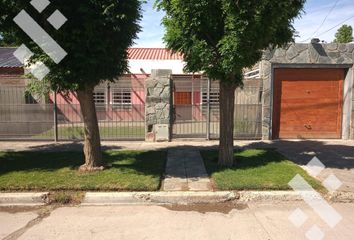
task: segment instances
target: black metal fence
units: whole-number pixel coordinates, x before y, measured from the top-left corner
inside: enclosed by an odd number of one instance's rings
[[[82,140],[84,135],[83,130],[83,123],[80,106],[75,98],[75,93],[67,97],[60,94],[54,99],[54,93],[41,100],[25,92],[25,86],[0,86],[0,140]],[[192,138],[215,139],[219,138],[219,84],[215,81],[210,81],[202,76],[180,75],[172,75],[173,88],[173,110],[172,139],[181,138]],[[96,109],[99,122],[100,135],[102,140],[145,140],[145,107],[144,102],[145,98],[144,83],[140,80],[123,79],[114,84],[103,84],[98,87],[95,92]],[[262,99],[262,81],[258,79],[250,79],[245,81],[244,88],[235,91],[234,135],[236,139],[261,139]]]
[[[219,139],[219,126],[220,122],[219,111],[219,87],[218,82],[208,82],[208,79],[198,76],[173,76],[174,92],[174,98],[173,111],[174,115],[172,129],[172,138],[194,138]],[[235,95],[234,130],[234,135],[235,139],[240,139],[249,140],[262,138],[262,82],[260,79],[250,79],[244,81],[244,87],[236,90]]]
[[[57,98],[61,100],[58,104],[54,104],[54,93],[49,97],[36,101],[34,97],[26,93],[24,86],[2,87],[0,89],[0,140],[82,140],[84,136],[83,127],[83,123],[80,106],[79,104],[64,101],[59,94]],[[97,104],[96,109],[99,122],[100,135],[102,140],[145,140],[145,107],[143,102],[137,104],[136,94],[144,94],[144,88],[139,89],[135,88],[134,92],[130,94],[114,94],[115,101],[112,101],[113,97],[108,88],[105,88],[105,100],[103,104]],[[121,96],[125,97],[125,102],[117,102]]]

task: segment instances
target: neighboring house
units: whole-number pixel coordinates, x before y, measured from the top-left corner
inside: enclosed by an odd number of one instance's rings
[[[0,97],[0,103],[5,103],[5,101],[9,103],[20,103],[25,102],[24,93],[20,94],[15,94],[7,95],[9,94],[5,89],[6,87],[17,86],[26,86],[26,81],[24,77],[24,72],[23,65],[13,56],[13,52],[17,49],[15,48],[0,48],[0,87],[1,85],[0,92],[1,90]]]
[[[0,138],[20,138],[27,137],[28,133],[38,134],[52,128],[53,117],[52,108],[38,101],[30,94],[26,93],[26,85],[28,80],[24,76],[24,70],[23,65],[12,55],[17,48],[0,48]]]

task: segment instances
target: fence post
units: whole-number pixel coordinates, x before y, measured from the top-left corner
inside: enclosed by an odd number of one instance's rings
[[[54,141],[57,142],[58,140],[58,123],[57,106],[57,90],[54,90],[54,104],[53,108],[54,118]]]
[[[210,92],[211,84],[211,80],[212,79],[208,78],[207,87],[207,130],[206,128],[207,132],[207,137],[206,135],[207,140],[210,140],[210,120],[211,122],[210,113]]]

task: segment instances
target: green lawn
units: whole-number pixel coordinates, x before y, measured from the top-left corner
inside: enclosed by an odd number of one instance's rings
[[[218,190],[289,190],[291,189],[288,183],[296,174],[300,174],[314,188],[322,192],[324,189],[318,181],[308,175],[302,168],[290,161],[274,150],[270,150],[249,149],[247,150],[235,151],[235,157],[238,163],[232,168],[219,167],[217,163],[218,152],[214,150],[206,151],[201,152],[207,171],[214,181]]]
[[[121,127],[115,126],[110,127],[108,126],[99,126],[101,138],[104,139],[132,138],[144,138],[145,130],[145,126],[125,126]],[[83,127],[77,126],[66,126],[64,127],[58,127],[58,131],[59,139],[70,139],[68,140],[75,139],[83,139],[84,136]],[[55,130],[51,129],[47,131],[42,133],[35,136],[37,138],[54,138],[54,131]]]
[[[101,172],[87,173],[81,173],[76,170],[83,162],[83,154],[79,152],[0,152],[0,190],[5,191],[44,190],[99,190],[152,191],[159,190],[166,159],[166,152],[162,151],[150,151],[146,152],[136,151],[105,151],[104,158],[112,167]]]

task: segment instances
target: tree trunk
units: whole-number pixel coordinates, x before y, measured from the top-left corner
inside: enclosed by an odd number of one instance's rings
[[[233,151],[234,151],[233,145],[234,119],[234,111],[235,93],[236,85],[228,83],[221,81],[220,84],[220,102],[219,100],[220,108],[220,134],[219,153],[218,164],[222,166],[232,166],[234,163],[234,155]]]
[[[97,117],[96,112],[93,96],[93,87],[89,87],[77,91],[78,101],[79,99],[84,125],[84,146],[85,164],[80,167],[79,171],[92,171],[103,170],[105,165],[102,158],[101,147],[100,136]]]

